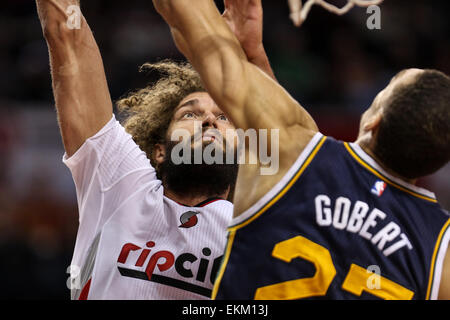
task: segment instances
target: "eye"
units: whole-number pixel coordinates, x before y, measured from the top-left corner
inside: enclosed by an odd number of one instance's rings
[[[223,114],[222,114],[216,119],[224,121],[228,121],[228,118]]]
[[[195,118],[195,114],[192,112],[185,112],[187,113],[183,114],[182,119],[190,119]]]

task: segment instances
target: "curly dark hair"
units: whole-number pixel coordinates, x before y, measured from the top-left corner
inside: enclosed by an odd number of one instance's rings
[[[127,132],[132,135],[133,139],[140,148],[146,153],[152,164],[158,170],[158,166],[153,157],[154,148],[156,144],[162,144],[166,142],[166,134],[173,116],[175,109],[184,98],[190,94],[196,92],[206,92],[199,75],[189,63],[176,62],[169,60],[163,60],[157,63],[147,63],[140,67],[140,71],[158,71],[162,76],[157,82],[134,92],[130,93],[124,98],[118,100],[116,104],[119,112],[127,118],[123,123]]]

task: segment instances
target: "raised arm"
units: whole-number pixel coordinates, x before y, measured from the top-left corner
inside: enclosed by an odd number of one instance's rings
[[[247,57],[248,61],[259,67],[263,71],[275,80],[276,80],[274,73],[272,69],[263,44],[263,15],[262,0],[224,0],[225,10],[223,17],[239,41]]]
[[[212,0],[153,0],[154,4],[157,10],[170,26],[176,43],[181,52],[189,59],[201,76],[209,93],[216,102],[231,118],[237,127],[245,129],[251,128],[280,129],[280,135],[294,127],[301,130],[317,131],[317,126],[307,112],[279,85],[257,67],[249,62],[239,42],[223,18]],[[309,134],[306,139],[311,139]]]
[[[49,51],[53,89],[59,124],[65,149],[69,157],[73,155],[85,141],[99,131],[112,118],[112,103],[108,88],[101,55],[92,33],[85,19],[81,13],[78,0],[36,0],[37,10]]]

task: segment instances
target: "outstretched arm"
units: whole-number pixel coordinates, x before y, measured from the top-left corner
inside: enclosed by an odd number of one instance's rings
[[[69,157],[73,155],[85,141],[99,131],[112,118],[112,103],[109,92],[100,52],[90,29],[79,8],[79,0],[36,0],[37,10],[49,51],[53,90],[60,128],[65,149]],[[80,22],[78,27],[77,20]]]
[[[246,55],[249,62],[257,66],[276,81],[276,79],[272,69],[263,44],[263,15],[262,0],[224,0],[225,10],[223,14],[223,17],[239,41]]]
[[[170,26],[175,42],[182,53],[188,58],[200,74],[209,93],[215,101],[231,118],[237,127],[244,129],[252,128],[257,129],[280,129],[280,135],[288,132],[291,136],[293,127],[299,134],[302,130],[317,131],[317,126],[307,112],[279,85],[257,67],[249,62],[238,40],[219,13],[217,8],[212,0],[153,0],[155,7]],[[306,139],[310,139],[311,135],[305,135]],[[297,139],[303,139],[298,135]]]

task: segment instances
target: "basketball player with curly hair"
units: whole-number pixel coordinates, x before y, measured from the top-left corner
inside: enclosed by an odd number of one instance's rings
[[[172,133],[182,130],[188,134],[188,153],[219,142],[219,138],[224,138],[227,130],[235,130],[234,125],[206,92],[199,76],[190,65],[168,61],[144,65],[142,69],[153,69],[164,75],[157,83],[131,93],[117,103],[118,110],[128,116],[123,126],[116,120],[99,49],[76,0],[35,0],[45,39],[49,47],[52,81],[58,119],[65,150],[63,161],[70,169],[75,183],[79,210],[79,226],[71,268],[71,299],[209,299],[226,241],[226,228],[232,217],[232,203],[228,200],[233,190],[238,169],[237,164],[174,163],[171,152],[179,140],[172,140]],[[241,40],[248,53],[248,59],[273,76],[262,45],[262,14],[254,8],[228,3],[223,18]],[[68,12],[79,12],[80,26],[70,29]],[[229,147],[236,151],[236,141],[225,141],[225,146],[216,146],[222,153]]]

